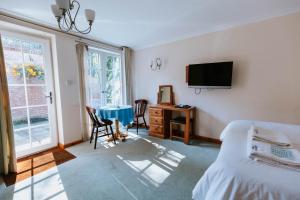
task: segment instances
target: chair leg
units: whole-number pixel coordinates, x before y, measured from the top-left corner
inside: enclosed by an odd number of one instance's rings
[[[191,127],[191,135],[193,138],[194,134],[194,123],[192,121],[191,125],[192,129]]]
[[[109,134],[107,126],[105,126],[106,132],[108,134]]]
[[[148,127],[145,119],[143,115],[143,119],[146,129],[147,131],[148,129]]]
[[[95,127],[93,126],[92,128],[90,140],[90,144],[92,142],[94,134],[94,131]]]
[[[95,140],[94,149],[96,149],[97,142],[98,136],[98,126],[96,129]]]
[[[173,139],[172,136],[172,130],[173,132],[172,127],[172,123],[170,123],[170,139],[172,140]]]
[[[138,135],[139,124],[138,117],[136,118],[137,124],[136,125],[137,129],[137,133]]]
[[[110,128],[112,136],[114,143],[115,145],[116,143],[115,138],[112,127],[110,124]]]

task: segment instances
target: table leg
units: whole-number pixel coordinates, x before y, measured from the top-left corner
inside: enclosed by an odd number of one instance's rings
[[[123,138],[128,136],[129,135],[121,132],[119,126],[120,128],[120,123],[118,119],[116,119],[115,122],[116,129],[116,133],[118,138]]]
[[[119,125],[119,120],[117,119],[115,119],[115,124],[116,130],[115,137],[118,138],[119,138],[121,133],[120,134]]]
[[[184,142],[185,144],[189,144],[190,138],[190,111],[186,111],[185,113],[186,121],[184,135]]]
[[[120,127],[119,120],[117,119],[115,119],[115,130],[116,128],[114,135],[116,140],[120,140],[125,141],[127,136],[128,136],[128,134],[124,134],[120,131]],[[108,141],[112,141],[114,139],[110,138],[109,137]]]

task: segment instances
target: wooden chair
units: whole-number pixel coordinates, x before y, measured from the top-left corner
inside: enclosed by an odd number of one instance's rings
[[[148,101],[144,99],[137,99],[139,100],[135,100],[135,111],[134,109],[135,115],[135,120],[134,124],[136,124],[137,129],[137,133],[138,135],[138,131],[139,125],[140,125],[144,124],[147,130],[148,127],[144,116],[145,114],[145,112],[147,107]],[[139,124],[139,118],[142,118],[143,119],[143,123]]]
[[[96,149],[97,142],[97,138],[111,135],[113,138],[114,143],[116,144],[114,135],[112,127],[113,122],[111,120],[105,119],[101,119],[99,120],[96,114],[96,109],[86,106],[86,109],[89,115],[92,122],[92,132],[91,130],[90,144],[92,141],[95,133],[95,140],[94,149]],[[111,133],[109,133],[108,128],[109,125]],[[103,133],[104,131],[104,134],[98,135],[99,133]]]

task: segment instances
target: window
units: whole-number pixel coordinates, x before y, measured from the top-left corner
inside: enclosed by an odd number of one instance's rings
[[[99,107],[109,105],[120,105],[123,103],[122,94],[122,81],[121,58],[121,54],[106,51],[92,48],[90,48],[88,52],[88,65],[87,65],[85,82],[86,82],[87,103],[94,107]]]

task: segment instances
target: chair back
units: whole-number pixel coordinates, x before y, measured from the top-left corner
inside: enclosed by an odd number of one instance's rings
[[[135,115],[138,116],[144,116],[144,114],[146,110],[148,102],[147,100],[143,99],[137,99],[139,100],[135,100]]]
[[[96,114],[96,109],[94,108],[92,108],[88,106],[86,106],[86,109],[88,113],[93,124],[94,125],[103,125],[103,123],[101,123],[101,120],[99,120]]]

